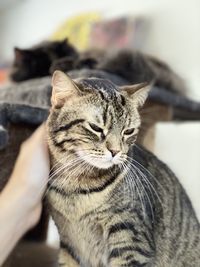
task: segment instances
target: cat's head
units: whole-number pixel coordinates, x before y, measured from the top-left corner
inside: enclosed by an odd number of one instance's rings
[[[77,53],[74,47],[68,43],[66,39],[61,41],[48,42],[44,42],[32,48],[28,49],[22,49],[15,47],[14,50],[14,61],[10,76],[12,80],[18,82],[26,80],[33,78],[49,75],[49,70],[51,65],[54,60],[67,56],[69,56],[73,58],[77,58]]]
[[[15,57],[13,65],[10,76],[12,80],[18,82],[34,78],[43,76],[48,75],[48,71],[51,63],[47,54],[37,49],[25,49],[15,48],[14,51]]]
[[[99,169],[108,169],[115,165],[121,164],[126,158],[129,148],[135,143],[141,122],[138,109],[144,104],[148,94],[149,88],[148,84],[143,84],[119,87],[107,80],[95,78],[81,79],[73,80],[61,71],[56,71],[53,76],[52,83],[53,88],[51,101],[52,105],[51,111],[48,120],[48,127],[50,151],[53,157],[64,164],[67,162],[69,154],[74,155],[79,160]]]

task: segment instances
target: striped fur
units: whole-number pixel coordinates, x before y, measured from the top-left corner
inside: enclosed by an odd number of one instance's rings
[[[66,100],[65,104],[61,107],[52,109],[48,120],[49,146],[51,157],[52,169],[47,196],[51,213],[56,224],[60,235],[60,252],[59,265],[66,267],[82,266],[87,267],[177,267],[200,267],[200,246],[199,225],[190,202],[185,192],[174,175],[167,167],[151,154],[138,146],[134,146],[139,128],[141,123],[136,99],[129,97],[113,84],[108,81],[100,79],[80,79],[75,83],[80,92]],[[109,151],[117,153],[112,159],[114,163],[106,168],[105,155]],[[135,128],[130,136],[125,136],[125,130]],[[113,159],[119,154],[118,161]]]

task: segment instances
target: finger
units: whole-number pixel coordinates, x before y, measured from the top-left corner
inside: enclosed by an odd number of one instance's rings
[[[46,141],[46,124],[44,123],[40,125],[35,131],[32,135],[31,137],[35,138],[36,139]]]
[[[46,124],[44,123],[38,127],[32,134],[24,143],[30,145],[34,144],[33,145],[37,144],[42,145],[47,151],[48,149],[47,141],[46,128]]]

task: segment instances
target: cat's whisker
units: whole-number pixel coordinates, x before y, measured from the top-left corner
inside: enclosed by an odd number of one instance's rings
[[[68,164],[64,170],[63,174],[66,174],[67,171],[67,177],[72,176],[74,172],[77,168],[78,167],[80,166],[83,160],[81,157],[78,157],[74,160],[69,164]]]
[[[62,189],[65,183],[66,185],[66,181],[71,178],[73,178],[73,176],[77,169],[78,168],[80,167],[81,163],[80,159],[79,159],[68,167],[67,165],[66,169],[65,167],[62,173],[58,178],[58,180],[61,176],[62,178],[61,182],[60,180],[60,185],[59,185]]]
[[[49,177],[48,183],[49,181],[49,184],[51,180],[57,175],[63,171],[63,170],[69,166],[70,166],[74,165],[72,164],[75,163],[75,160],[70,160],[72,161],[69,161],[66,163],[62,165],[60,166],[62,167],[57,168]]]
[[[140,179],[140,177],[138,177],[144,174],[141,172],[140,171],[139,176],[138,176],[136,172],[132,171],[135,170],[129,167],[129,172],[133,174],[134,176],[137,181],[134,182],[138,183],[136,182],[139,181],[137,182],[141,185],[140,186],[144,192],[148,200],[150,207],[153,219],[154,217],[153,210],[151,200],[148,194],[148,193],[145,188]],[[125,162],[127,162],[127,164],[133,166],[131,167],[135,167],[131,162],[126,159]],[[150,189],[148,183],[147,185],[150,191],[152,196],[153,196],[153,195],[151,191],[151,187]]]
[[[138,196],[140,200],[144,216],[145,216],[146,213],[145,208],[143,200],[144,202],[144,200],[140,191],[137,181],[137,179],[132,179],[131,173],[129,172],[128,172],[126,176],[125,174],[125,179],[127,182],[131,191],[131,195],[133,191],[132,188],[134,184],[134,190],[135,188],[138,194]],[[124,163],[128,169],[129,171],[131,170],[127,163],[127,162],[124,161]],[[132,173],[134,176],[135,178],[136,174],[134,173]]]
[[[68,171],[72,168],[74,168],[75,164],[78,164],[80,159],[78,158],[76,159],[74,159],[69,161],[58,169],[56,171],[50,178],[49,181],[51,181],[54,177],[54,176],[59,174],[59,173],[63,171],[64,172],[66,168]],[[46,196],[46,195],[54,184],[55,184],[57,179],[58,179],[59,179],[59,175],[55,181],[52,181],[54,182],[50,184],[47,189],[44,196]]]
[[[51,172],[49,178],[50,180],[54,174],[55,174],[58,169],[59,168],[56,169],[55,167],[59,165],[61,165],[62,168],[64,163],[66,164],[66,163],[70,164],[68,160],[70,158],[69,154],[66,158],[64,158],[61,160],[57,162],[56,163],[53,167],[52,170],[55,169],[55,171]]]
[[[140,163],[138,161],[131,157],[127,156],[127,158],[139,165],[144,171],[148,173],[153,180],[154,180],[163,191],[164,194],[165,192],[165,190],[162,185],[151,172]],[[138,145],[137,147],[139,147]]]
[[[84,164],[88,164],[84,161],[87,157],[87,155],[86,155],[79,157],[77,162],[76,165],[78,166],[73,165],[73,167],[72,165],[73,169],[70,173],[69,171],[70,170],[66,168],[64,173],[65,175],[67,171],[68,172],[66,176],[65,177],[65,181],[69,176],[69,178],[75,176],[79,173],[80,175],[80,169],[83,168]]]
[[[127,190],[126,182],[125,184],[124,182],[123,187],[123,201],[125,202]],[[122,159],[121,161],[122,171],[123,169],[126,173],[128,170],[128,169],[126,165]],[[133,180],[134,186],[133,184],[135,190],[135,183]],[[133,192],[133,190],[131,190],[131,195]],[[129,191],[129,188],[128,189]]]
[[[138,172],[139,172],[142,177],[142,178],[148,187],[153,197],[154,195],[155,194],[157,198],[161,205],[162,207],[162,202],[160,197],[157,192],[157,191],[153,185],[149,180],[147,177],[147,176],[144,175],[139,168],[138,169],[136,165],[135,168]],[[152,191],[153,189],[153,193]]]
[[[146,212],[144,204],[143,200],[144,202],[144,200],[140,191],[140,189],[137,182],[137,179],[133,179],[132,179],[131,173],[129,173],[128,176],[128,184],[132,194],[133,190],[132,192],[132,185],[133,181],[134,180],[135,187],[138,194],[138,196],[140,200],[143,213],[144,217],[146,213]]]
[[[157,192],[157,191],[153,185],[149,180],[147,176],[135,165],[131,162],[129,160],[129,162],[133,168],[134,169],[139,172],[140,177],[143,179],[149,190],[153,198],[154,194],[155,195],[160,203],[161,207],[162,206],[162,202],[160,197]]]
[[[150,206],[152,216],[153,222],[154,220],[154,214],[152,205],[151,200],[148,194],[148,193],[145,188],[141,181],[139,175],[138,177],[137,173],[132,170],[130,171],[133,173],[134,173],[136,178],[138,182],[142,188],[142,189],[144,192],[144,193],[146,196]]]

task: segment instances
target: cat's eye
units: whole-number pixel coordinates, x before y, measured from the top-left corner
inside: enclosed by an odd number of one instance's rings
[[[124,131],[124,135],[131,135],[135,132],[135,128],[131,128],[129,129],[128,129]]]
[[[101,133],[103,133],[103,129],[96,125],[92,123],[89,123],[90,128],[95,131]]]

